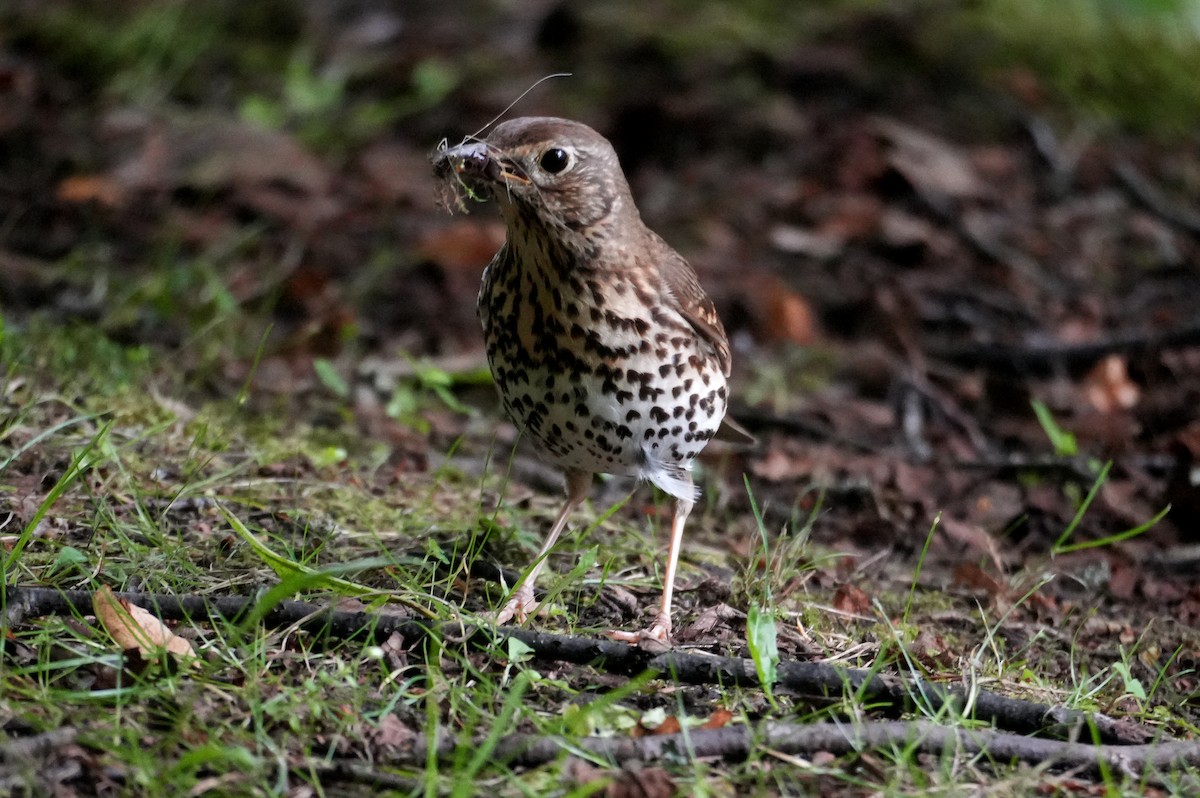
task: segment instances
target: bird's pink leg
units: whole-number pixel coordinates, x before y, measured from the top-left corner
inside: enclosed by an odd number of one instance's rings
[[[677,498],[675,502],[670,545],[659,613],[651,626],[639,632],[612,631],[607,634],[611,639],[636,644],[647,641],[669,646],[671,642],[672,619],[671,614],[674,587],[684,527],[693,505],[691,500]]]
[[[534,585],[537,577],[544,565],[549,552],[565,528],[572,513],[586,498],[591,484],[592,474],[578,471],[570,471],[565,474],[567,496],[563,506],[555,520],[527,576],[519,582],[506,603],[492,618],[497,625],[503,625],[515,617],[518,623],[523,623],[538,607],[534,594]]]

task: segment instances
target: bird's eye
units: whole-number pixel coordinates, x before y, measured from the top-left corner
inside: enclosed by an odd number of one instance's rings
[[[569,154],[564,150],[560,148],[550,148],[543,153],[539,162],[542,169],[551,174],[557,174],[563,171],[569,165],[570,159]]]

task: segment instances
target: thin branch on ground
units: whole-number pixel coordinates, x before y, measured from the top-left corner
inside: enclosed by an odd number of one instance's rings
[[[397,634],[408,647],[416,647],[431,636],[503,655],[507,640],[516,638],[529,647],[533,659],[589,665],[608,672],[630,676],[653,670],[680,683],[754,687],[760,684],[751,659],[673,651],[661,654],[606,639],[560,635],[523,629],[447,622],[436,625],[395,614],[336,610],[307,602],[283,601],[265,614],[262,622],[271,628],[295,627],[321,637],[379,643]],[[775,692],[787,692],[815,703],[831,703],[848,698],[891,716],[920,709],[934,715],[951,708],[974,719],[1017,733],[1075,740],[1082,729],[1093,729],[1100,743],[1123,745],[1146,743],[1158,737],[1156,732],[1131,721],[1013,698],[960,686],[948,687],[921,679],[908,679],[817,662],[781,662]],[[220,618],[235,621],[253,609],[256,599],[243,596],[209,597],[119,593],[118,598],[155,612],[164,619],[194,622]],[[7,623],[46,614],[85,615],[92,612],[92,592],[9,586],[6,591]]]
[[[33,735],[21,737],[9,737],[0,742],[0,763],[9,764],[45,758],[56,750],[75,742],[78,732],[75,727],[64,726]]]
[[[384,772],[372,764],[350,760],[339,760],[309,759],[302,767],[297,769],[302,775],[315,774],[323,785],[344,783],[364,785],[380,790],[397,790],[411,793],[420,789],[421,781],[417,779]],[[423,759],[419,764],[424,765]]]
[[[1098,776],[1105,770],[1139,777],[1182,767],[1200,767],[1200,742],[1167,742],[1122,746],[1028,737],[987,728],[950,727],[928,721],[892,721],[800,724],[766,721],[755,726],[733,725],[717,729],[697,729],[680,733],[639,737],[599,737],[571,738],[569,748],[573,751],[583,751],[617,764],[655,761],[670,757],[745,759],[754,751],[774,751],[795,756],[810,756],[824,752],[838,756],[874,750],[906,750],[915,745],[917,751],[935,756],[955,752],[1002,764],[1018,761]],[[567,746],[558,737],[532,734],[513,734],[500,739],[493,759],[518,766],[534,766],[555,760]],[[409,762],[423,762],[426,752],[420,740],[414,750],[403,758]],[[439,756],[448,759],[454,756],[454,741],[439,741]]]
[[[876,453],[880,447],[834,430],[830,425],[820,421],[806,419],[798,415],[783,415],[744,406],[736,406],[730,412],[736,421],[752,433],[780,432],[810,440],[836,443],[856,452],[869,453]]]
[[[1200,234],[1200,214],[1189,208],[1172,203],[1160,189],[1154,185],[1129,160],[1121,160],[1114,167],[1114,171],[1120,182],[1135,200],[1156,215],[1190,233]]]
[[[994,343],[928,344],[923,349],[930,357],[998,372],[1026,375],[1051,374],[1056,367],[1078,371],[1090,368],[1104,357],[1115,354],[1130,356],[1148,355],[1162,350],[1200,345],[1200,324],[1186,324],[1172,329],[1115,333],[1106,338],[1088,342],[1031,342],[1025,345],[1006,345]]]

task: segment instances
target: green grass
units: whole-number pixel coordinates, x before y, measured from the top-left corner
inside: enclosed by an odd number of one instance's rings
[[[987,0],[960,14],[942,15],[930,24],[926,39],[934,53],[964,53],[974,67],[997,76],[998,82],[1023,70],[1036,78],[1058,108],[1066,108],[1076,120],[1087,120],[1102,127],[1117,126],[1164,136],[1186,136],[1194,132],[1194,120],[1200,108],[1200,83],[1179,76],[1195,74],[1200,67],[1200,29],[1196,22],[1196,4],[1191,0],[1059,0],[1053,3],[1030,3],[1019,0]]]
[[[5,529],[7,583],[212,595],[261,593],[265,604],[293,595],[319,602],[399,600],[438,620],[495,607],[503,591],[472,581],[464,598],[464,566],[480,555],[518,566],[531,556],[560,499],[523,493],[508,483],[505,458],[494,457],[485,478],[467,477],[451,464],[398,482],[380,481],[381,453],[348,421],[331,427],[308,424],[300,401],[285,415],[237,396],[195,395],[156,349],[119,346],[85,327],[56,327],[35,321],[4,328],[0,429],[2,500],[19,521]],[[572,782],[571,740],[589,734],[625,735],[673,716],[692,729],[723,709],[739,724],[770,716],[812,723],[871,711],[853,696],[820,709],[789,695],[746,688],[673,686],[670,679],[618,679],[591,668],[536,662],[517,644],[484,654],[437,637],[422,652],[320,638],[252,623],[179,624],[203,659],[198,669],[124,659],[93,619],[45,617],[10,628],[0,675],[0,717],[37,731],[70,725],[127,794],[155,795],[208,789],[232,795],[277,793],[305,784],[331,792],[329,762],[349,759],[369,763],[391,732],[453,741],[448,761],[383,767],[401,794],[587,795],[604,785]],[[742,573],[728,600],[743,611],[758,607],[756,644],[746,647],[746,626],[733,620],[725,654],[756,654],[769,678],[774,642],[786,658],[798,616],[811,646],[852,665],[937,680],[967,679],[989,690],[1077,708],[1122,713],[1177,734],[1196,732],[1184,713],[1178,659],[1197,646],[1196,636],[1167,621],[1116,647],[1094,632],[1098,613],[1067,613],[1068,628],[1039,626],[1029,574],[1013,576],[1014,601],[995,609],[928,587],[946,574],[926,558],[886,568],[864,583],[875,601],[866,621],[828,614],[834,558],[808,540],[826,509],[804,497],[786,535],[771,530],[763,516],[697,510],[681,584],[695,584],[697,561],[746,569],[727,545],[732,537],[752,541],[758,563]],[[662,765],[684,794],[725,795],[723,783],[743,794],[953,795],[974,787],[1013,794],[1054,785],[1056,776],[958,753],[929,758],[903,745],[830,761],[809,761],[761,750],[742,763],[668,761]],[[658,556],[645,535],[662,535],[667,505],[636,498],[581,511],[543,583],[555,611],[539,627],[590,634],[622,622],[598,597],[617,584],[653,601]],[[562,739],[563,757],[547,765],[519,770],[492,755],[497,741],[516,730]],[[1138,795],[1140,782],[1110,772],[1103,788],[1111,795]],[[486,453],[492,443],[467,438],[455,448],[459,460]],[[925,712],[943,724],[970,724],[952,711]],[[333,463],[320,455],[332,445],[344,452]],[[425,407],[447,406],[430,390]],[[341,785],[350,794],[369,794],[369,788]],[[595,761],[606,780],[620,774]],[[826,574],[820,587],[802,577]]]

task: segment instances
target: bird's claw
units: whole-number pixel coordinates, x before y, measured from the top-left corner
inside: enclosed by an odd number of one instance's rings
[[[608,637],[613,640],[630,644],[652,651],[666,651],[672,646],[671,635],[671,623],[669,618],[664,619],[660,616],[650,627],[637,632],[631,632],[615,630],[607,633]]]
[[[538,610],[539,604],[534,598],[532,587],[527,590],[523,586],[517,589],[506,604],[492,616],[493,623],[498,626],[503,625],[514,619],[519,624],[524,624],[529,615],[534,613]]]

